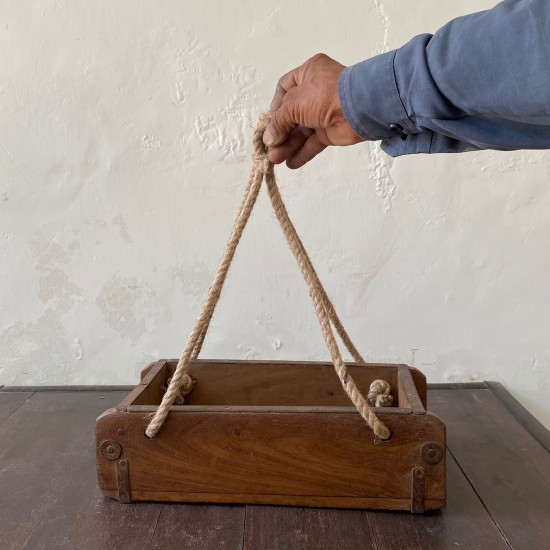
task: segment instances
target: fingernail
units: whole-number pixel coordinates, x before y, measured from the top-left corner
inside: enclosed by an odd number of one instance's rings
[[[264,132],[263,137],[263,141],[266,146],[272,146],[274,143],[274,139],[268,127]]]

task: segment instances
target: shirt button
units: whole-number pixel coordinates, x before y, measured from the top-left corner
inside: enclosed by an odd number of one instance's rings
[[[401,139],[405,140],[407,137],[404,128],[401,124],[396,123],[392,123],[388,126],[391,131],[396,133],[400,135]]]
[[[389,125],[389,129],[392,131],[399,133],[404,133],[404,127],[401,125],[396,123],[392,123]]]

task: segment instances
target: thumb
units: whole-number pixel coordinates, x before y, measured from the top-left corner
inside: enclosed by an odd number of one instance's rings
[[[289,101],[284,101],[280,108],[273,112],[272,111],[271,120],[263,135],[263,140],[266,146],[271,147],[275,147],[287,141],[292,131],[299,125],[292,115],[292,111],[289,107]]]

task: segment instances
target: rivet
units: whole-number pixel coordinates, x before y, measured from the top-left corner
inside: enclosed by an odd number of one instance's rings
[[[444,455],[444,451],[440,445],[435,442],[429,442],[422,446],[421,452],[422,458],[425,463],[432,465],[438,464],[443,459]]]
[[[101,455],[108,460],[117,460],[122,453],[122,449],[121,445],[117,442],[112,440],[106,440],[101,443],[100,450]]]

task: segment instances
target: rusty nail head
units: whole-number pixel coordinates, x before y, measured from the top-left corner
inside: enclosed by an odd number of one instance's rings
[[[442,447],[438,444],[434,442],[428,442],[423,446],[421,451],[422,457],[425,463],[432,465],[438,464],[443,459],[444,453]]]
[[[101,455],[108,460],[117,460],[122,453],[122,449],[121,445],[117,442],[112,440],[107,440],[102,442],[100,449]]]

